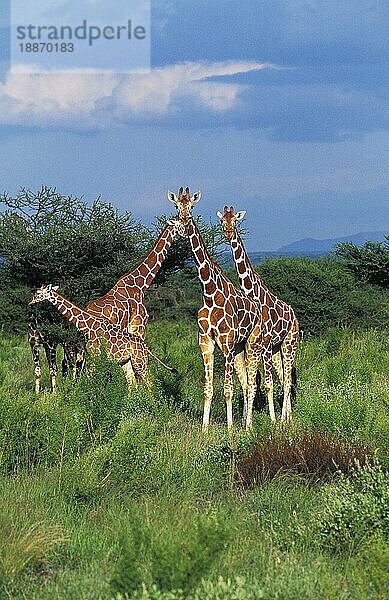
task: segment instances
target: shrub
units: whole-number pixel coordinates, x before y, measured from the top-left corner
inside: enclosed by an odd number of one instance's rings
[[[119,423],[124,409],[128,400],[128,388],[123,371],[116,361],[110,360],[107,355],[106,350],[103,345],[100,353],[89,357],[87,366],[78,381],[68,386],[68,401],[83,411],[87,428],[92,442],[103,442],[115,435]]]
[[[111,450],[109,444],[105,445],[99,445],[84,452],[73,462],[64,466],[62,486],[67,496],[81,502],[89,502],[98,501],[109,482],[110,472],[109,468],[110,454]]]
[[[354,468],[350,477],[342,475],[336,485],[327,487],[323,493],[323,504],[325,508],[318,522],[318,528],[321,545],[328,550],[335,553],[354,552],[362,542],[366,542],[368,538],[378,536],[386,540],[389,536],[389,484],[387,474],[379,465],[370,463],[361,468]]]
[[[155,584],[147,588],[143,583],[141,592],[130,595],[118,595],[114,600],[129,600],[129,598],[136,600],[184,600],[189,597],[192,600],[259,600],[266,597],[264,589],[259,581],[248,581],[246,577],[237,576],[224,578],[220,576],[216,579],[203,579],[197,589],[188,596],[181,590],[161,591]]]
[[[312,483],[319,481],[338,471],[349,473],[356,463],[364,465],[367,459],[372,456],[372,451],[366,446],[353,444],[347,441],[331,438],[318,430],[309,433],[305,432],[291,438],[287,432],[273,434],[270,438],[262,439],[253,445],[249,453],[238,459],[235,476],[237,482],[245,488],[271,479],[281,472],[286,471],[301,475]]]
[[[68,493],[81,500],[96,500],[104,494],[127,494],[135,498],[157,494],[161,489],[170,494],[181,494],[184,489],[186,497],[211,496],[226,485],[226,457],[224,453],[224,441],[220,442],[212,439],[205,439],[199,430],[195,436],[189,423],[182,418],[161,414],[153,419],[146,416],[140,416],[123,420],[115,436],[109,443],[92,448],[65,469],[64,484]]]
[[[321,334],[331,327],[345,325],[364,327],[384,327],[388,320],[388,291],[368,284],[363,284],[355,278],[339,260],[334,258],[320,258],[316,259],[302,258],[279,258],[268,259],[259,264],[256,268],[270,290],[285,301],[291,304],[295,311],[300,324],[300,329],[306,333],[315,334]]]
[[[389,287],[389,236],[385,236],[385,243],[367,241],[363,246],[357,246],[349,242],[338,244],[336,248],[336,253],[340,258],[345,268],[354,274],[357,280],[361,282],[369,282],[387,288]]]
[[[226,527],[215,512],[210,511],[203,514],[181,514],[177,517],[172,512],[168,523],[161,524],[151,521],[150,517],[146,520],[139,510],[133,512],[129,531],[122,536],[120,557],[112,583],[114,589],[123,593],[130,593],[141,589],[143,582],[150,587],[154,585],[160,592],[181,591],[184,598],[196,587],[211,568],[224,548],[228,537]]]
[[[301,330],[314,334],[322,333],[329,327],[347,323],[347,294],[353,287],[353,278],[338,264],[333,260],[326,258],[315,259],[301,258],[279,258],[266,260],[257,267],[258,272],[273,293],[292,305],[299,321]]]
[[[59,464],[65,459],[75,454],[79,449],[82,442],[82,415],[63,403],[58,395],[43,395],[37,399],[34,395],[22,394],[15,397],[4,394],[1,403],[0,448],[0,467],[3,472],[16,472],[20,469],[26,469],[30,470],[37,465],[49,466]]]

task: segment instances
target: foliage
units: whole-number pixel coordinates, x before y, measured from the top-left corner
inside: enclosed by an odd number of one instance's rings
[[[284,431],[274,434],[268,439],[261,439],[252,446],[249,453],[240,457],[237,464],[235,476],[238,483],[245,487],[261,483],[278,475],[283,472],[289,472],[301,475],[310,482],[322,481],[338,471],[348,474],[356,464],[364,465],[372,453],[371,449],[361,444],[357,445],[344,440],[331,438],[317,429],[312,432],[301,432],[294,435]]]
[[[363,468],[355,468],[351,477],[341,476],[335,486],[329,488],[324,491],[324,510],[319,523],[320,543],[327,549],[333,552],[340,553],[354,551],[370,537],[382,536],[385,542],[389,537],[389,484],[387,474],[379,465],[368,464]]]
[[[43,283],[51,283],[59,285],[64,294],[71,292],[75,301],[83,303],[100,294],[116,281],[118,272],[122,274],[141,257],[144,249],[150,242],[150,233],[127,212],[122,217],[112,206],[97,199],[89,206],[84,200],[71,196],[62,196],[55,189],[43,187],[38,193],[23,189],[14,199],[4,195],[0,200],[7,207],[1,216],[0,227],[0,255],[5,261],[4,268],[12,274],[14,282],[29,285],[33,290]]]
[[[187,266],[184,270],[176,272],[166,281],[162,285],[154,286],[151,288],[146,299],[146,305],[152,321],[161,319],[179,322],[187,318],[195,319],[201,303],[201,288],[195,268]]]
[[[234,402],[234,431],[227,435],[222,391],[223,365],[218,353],[215,362],[215,396],[208,435],[201,433],[202,387],[203,368],[197,346],[195,322],[151,323],[149,343],[179,370],[179,376],[168,374],[159,366],[151,364],[152,387],[141,386],[127,393],[120,369],[101,355],[78,383],[60,381],[57,393],[36,395],[29,391],[34,376],[25,339],[0,336],[0,453],[3,459],[0,480],[0,560],[6,561],[0,574],[0,597],[37,600],[64,598],[114,600],[183,600],[221,599],[234,600],[324,598],[386,598],[387,580],[385,557],[387,487],[384,463],[388,442],[387,332],[331,329],[320,338],[302,340],[297,357],[298,383],[292,426],[274,428],[268,416],[256,408],[253,433],[242,431],[240,424],[242,406]],[[256,448],[279,450],[273,458],[281,461],[309,449],[310,470],[326,469],[338,449],[346,459],[348,450],[368,444],[380,462],[343,476],[335,472],[318,482],[287,470],[243,490],[232,477],[241,456],[254,456]],[[46,368],[41,381],[44,390],[49,382]],[[88,427],[88,411],[93,413],[93,428]],[[281,398],[279,386],[275,388],[276,401]]]
[[[22,189],[15,198],[3,195],[0,199],[5,208],[0,218],[0,325],[12,332],[25,330],[27,316],[31,310],[39,316],[39,321],[48,334],[60,341],[69,339],[69,333],[64,331],[63,324],[68,328],[68,323],[52,305],[40,304],[28,309],[26,305],[33,292],[44,282],[59,285],[61,293],[69,298],[76,304],[82,306],[106,293],[118,279],[135,267],[145,256],[155,242],[155,235],[161,232],[167,221],[167,217],[160,217],[152,229],[146,227],[132,217],[131,213],[120,214],[111,204],[104,202],[99,198],[90,205],[83,199],[72,196],[63,196],[53,188],[43,187],[38,192]],[[191,288],[197,276],[190,266],[192,259],[188,240],[178,237],[172,246],[155,282],[155,289],[165,283],[170,290],[169,278],[180,269],[184,272],[183,276]],[[205,223],[198,217],[197,222],[212,255],[216,255],[221,241],[219,228]],[[151,312],[159,316],[159,292],[155,291],[150,304]],[[180,290],[174,289],[168,297],[177,303],[181,302]]]
[[[389,317],[389,300],[387,292],[383,290],[377,290],[369,285],[362,287],[344,267],[341,263],[333,258],[320,258],[316,259],[302,258],[279,258],[268,259],[258,265],[257,269],[261,277],[271,291],[288,303],[294,308],[302,330],[306,333],[315,334],[321,334],[329,328],[345,325],[364,327],[382,327],[387,325]]]
[[[22,470],[33,470],[36,466],[41,465],[48,467],[72,456],[77,452],[82,441],[82,416],[79,411],[75,411],[64,405],[58,397],[51,397],[43,396],[32,403],[31,394],[21,393],[10,396],[3,392],[2,396],[0,440],[0,471],[4,473],[16,473]]]
[[[336,249],[336,254],[341,260],[345,268],[354,275],[359,282],[375,284],[384,288],[389,288],[389,235],[384,243],[374,242],[367,242],[362,246],[357,246],[351,243],[347,242],[339,244]]]
[[[68,385],[67,401],[81,410],[85,416],[89,435],[94,444],[96,441],[103,442],[115,435],[121,416],[128,399],[128,386],[123,371],[117,362],[109,359],[106,352],[106,348],[102,345],[101,352],[88,357],[88,364],[84,371],[76,382]]]
[[[130,269],[140,258],[151,240],[150,232],[127,213],[122,216],[110,205],[98,199],[89,206],[84,200],[71,196],[62,196],[54,189],[43,186],[39,192],[22,189],[15,198],[4,195],[0,200],[6,209],[0,216],[0,263],[1,298],[5,303],[0,315],[0,321],[6,329],[13,331],[24,328],[28,313],[26,304],[33,291],[43,283],[52,283],[60,286],[61,292],[77,304],[85,305],[89,300],[105,293],[121,275]],[[64,318],[51,306],[38,305],[33,310],[46,323],[64,323]],[[8,318],[16,303],[16,311],[23,319]]]
[[[323,258],[314,260],[306,258],[291,259],[286,257],[279,259],[269,259],[258,265],[259,274],[274,293],[285,301],[293,306],[300,324],[300,328],[311,333],[321,333],[331,326],[340,325],[344,321],[347,309],[347,293],[352,287],[352,277],[344,272],[342,268],[333,261]]]
[[[213,566],[224,547],[228,536],[227,527],[215,510],[211,510],[195,517],[183,514],[177,518],[173,510],[168,522],[163,523],[164,527],[158,530],[153,524],[147,525],[138,512],[134,511],[130,525],[130,531],[121,539],[121,556],[113,580],[113,588],[123,593],[129,593],[140,590],[144,580],[162,592],[180,589],[184,597],[199,584],[201,580]]]
[[[11,580],[19,575],[34,563],[39,565],[39,561],[49,553],[52,548],[66,539],[58,526],[50,526],[40,523],[35,523],[25,530],[18,530],[9,519],[8,515],[2,514],[0,517],[0,546],[2,549],[0,556],[0,580]]]
[[[348,329],[333,329],[320,339],[301,343],[297,360],[298,397],[294,411],[294,417],[302,420],[304,427],[310,430],[319,428],[330,434],[385,449],[389,436],[389,420],[387,411],[389,392],[389,381],[387,375],[387,367],[389,354],[387,330],[382,331],[372,330],[362,334]]]

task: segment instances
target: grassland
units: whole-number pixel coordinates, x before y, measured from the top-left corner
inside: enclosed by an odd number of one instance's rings
[[[139,387],[128,394],[120,368],[100,356],[77,382],[63,382],[56,393],[33,394],[33,368],[25,339],[0,336],[0,598],[37,600],[58,598],[81,600],[138,598],[149,599],[324,599],[385,598],[389,595],[387,538],[389,529],[387,467],[389,382],[387,332],[332,329],[321,338],[302,341],[297,359],[298,385],[292,426],[272,428],[265,409],[257,407],[252,434],[240,430],[241,397],[236,385],[234,433],[227,436],[221,380],[222,358],[216,360],[215,391],[210,432],[205,436],[200,429],[203,370],[197,347],[195,324],[185,323],[157,323],[150,326],[149,342],[154,351],[179,370],[178,376],[152,365],[153,388]],[[356,456],[364,466],[350,466]],[[42,387],[49,387],[46,372]],[[281,399],[281,390],[276,387],[276,399]]]

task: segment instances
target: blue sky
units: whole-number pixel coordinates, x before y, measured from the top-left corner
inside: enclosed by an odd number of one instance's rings
[[[247,211],[245,226],[249,231],[247,242],[249,250],[270,250],[303,237],[325,238],[389,228],[389,121],[388,98],[389,66],[389,3],[385,0],[275,0],[269,1],[255,0],[151,0],[151,72],[142,75],[24,74],[8,73],[5,53],[0,69],[4,74],[0,88],[0,161],[1,189],[13,194],[22,186],[37,190],[42,184],[54,186],[62,193],[82,195],[90,201],[98,196],[150,223],[156,215],[171,212],[165,191],[188,185],[204,195],[195,210],[208,219],[227,204]],[[88,4],[108,4],[100,0],[82,0]],[[2,25],[7,22],[3,12]]]

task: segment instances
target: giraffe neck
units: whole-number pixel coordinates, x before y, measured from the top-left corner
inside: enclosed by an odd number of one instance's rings
[[[221,269],[211,258],[198,228],[194,221],[190,220],[188,227],[188,235],[198,272],[199,277],[203,290],[203,296],[213,296],[215,291],[215,284],[222,275]]]
[[[80,331],[84,333],[87,333],[99,326],[101,327],[101,321],[75,305],[73,303],[66,299],[56,292],[52,290],[51,295],[48,299],[58,310],[62,314]]]
[[[235,228],[231,241],[231,248],[241,289],[247,294],[262,299],[268,289],[255,270],[249,258],[241,238],[237,230]]]
[[[134,282],[141,293],[144,293],[149,287],[158,273],[177,234],[175,227],[169,224],[167,224],[157,239],[153,247],[143,261],[127,275],[126,275],[120,280],[124,284],[134,285]]]

